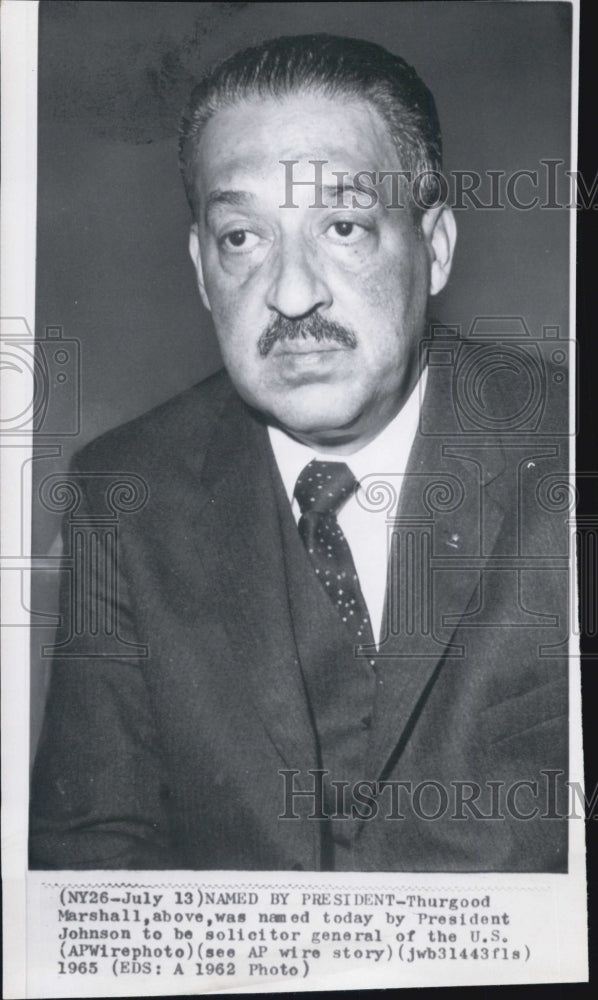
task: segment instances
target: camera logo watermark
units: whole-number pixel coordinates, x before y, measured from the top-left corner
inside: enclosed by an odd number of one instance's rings
[[[0,361],[6,393],[10,382],[14,382],[17,391],[10,393],[10,398],[18,401],[13,412],[6,408],[0,421],[0,432],[4,435],[19,435],[33,433],[38,437],[62,438],[75,436],[79,433],[81,424],[80,376],[80,344],[77,339],[64,337],[63,326],[45,326],[44,337],[34,338],[23,316],[1,319],[0,338]]]

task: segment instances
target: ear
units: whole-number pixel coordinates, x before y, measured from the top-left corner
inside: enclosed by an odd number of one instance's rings
[[[197,223],[193,223],[190,228],[189,241],[189,250],[192,261],[196,271],[197,281],[200,294],[203,303],[207,310],[210,311],[210,306],[205,287],[202,264],[198,228]]]
[[[428,248],[431,266],[430,273],[430,295],[436,295],[443,289],[449,279],[456,240],[456,222],[452,210],[446,206],[439,206],[427,210],[424,214],[422,221],[422,229]]]

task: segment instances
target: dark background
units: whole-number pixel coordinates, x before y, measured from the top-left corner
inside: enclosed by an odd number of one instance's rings
[[[562,159],[569,166],[570,118],[570,9],[568,4],[436,2],[398,3],[137,3],[48,1],[40,3],[37,289],[36,335],[43,338],[46,326],[58,326],[80,345],[80,429],[74,436],[51,435],[46,441],[59,445],[60,454],[34,460],[34,488],[49,473],[65,469],[74,450],[103,431],[141,413],[214,371],[221,364],[209,317],[200,304],[186,245],[190,216],[176,168],[177,118],[195,77],[236,49],[278,34],[324,31],[361,37],[383,44],[413,64],[435,95],[443,131],[446,170],[540,170],[540,159]],[[467,330],[477,315],[523,316],[535,337],[546,324],[568,330],[569,214],[562,210],[472,210],[458,211],[459,237],[453,271],[447,290],[435,302],[435,315]],[[32,746],[36,745],[43,708],[48,663],[40,655],[41,644],[53,641],[50,628],[33,627]],[[33,501],[33,555],[55,554],[60,520]],[[34,611],[49,614],[55,609],[56,571],[35,574],[32,603]],[[57,396],[50,432],[68,426],[70,401]],[[479,193],[488,201],[488,184]],[[521,195],[531,190],[522,182]]]

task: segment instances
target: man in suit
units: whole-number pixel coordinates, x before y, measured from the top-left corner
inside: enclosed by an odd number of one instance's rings
[[[428,302],[448,280],[455,242],[455,218],[438,196],[442,145],[432,96],[410,66],[372,43],[324,36],[275,39],[231,57],[196,87],[183,123],[180,150],[183,177],[194,217],[189,244],[202,300],[212,314],[226,369],[150,413],[90,444],[74,461],[77,522],[99,524],[106,505],[106,470],[126,471],[148,494],[142,509],[120,519],[115,579],[74,558],[75,581],[64,579],[64,616],[32,791],[31,865],[40,868],[113,868],[564,871],[568,861],[563,799],[567,767],[567,543],[563,507],[553,500],[563,476],[563,418],[546,399],[546,371],[536,343],[496,349],[495,338],[461,343],[430,331]],[[88,628],[84,650],[76,622],[112,621],[111,629]]]

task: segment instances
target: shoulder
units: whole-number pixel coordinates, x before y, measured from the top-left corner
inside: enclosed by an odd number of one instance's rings
[[[184,462],[192,455],[196,458],[204,453],[215,426],[228,403],[236,394],[225,371],[220,371],[138,417],[99,436],[76,453],[73,460],[73,468],[82,472],[96,470],[132,471],[167,465],[175,466],[179,462]]]

